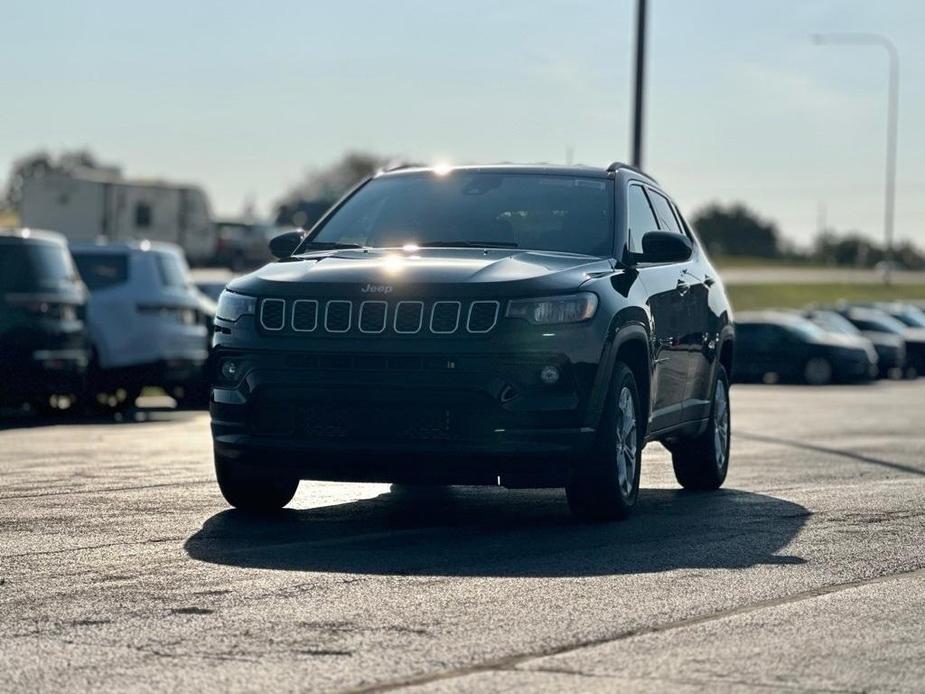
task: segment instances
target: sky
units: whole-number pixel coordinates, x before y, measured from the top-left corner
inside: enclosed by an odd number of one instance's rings
[[[263,214],[307,171],[333,162],[350,149],[419,161],[482,162],[564,162],[570,150],[575,162],[594,165],[629,159],[635,0],[264,0],[260,2],[164,0],[157,2],[0,1],[0,178],[16,158],[38,149],[90,148],[101,160],[121,165],[126,174],[202,184],[218,214],[235,215],[252,199]],[[830,227],[882,237],[886,141],[887,53],[875,47],[815,46],[808,37],[815,32],[881,32],[898,46],[901,62],[896,236],[925,246],[925,14],[922,0],[650,0],[645,166],[689,214],[709,202],[744,202],[800,244],[810,243],[822,216]]]

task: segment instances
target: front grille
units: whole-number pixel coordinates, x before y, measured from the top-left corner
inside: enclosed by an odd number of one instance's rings
[[[401,301],[397,303],[395,315],[394,327],[395,333],[407,334],[416,333],[421,330],[423,321],[423,302],[417,301]]]
[[[494,300],[479,300],[468,302],[457,300],[442,300],[428,301],[403,299],[398,301],[376,300],[354,301],[346,299],[297,299],[265,298],[260,301],[259,324],[263,331],[294,336],[302,333],[331,334],[412,336],[423,333],[433,335],[471,334],[476,335],[489,333],[496,328],[501,310],[501,302]]]
[[[486,333],[492,330],[497,320],[500,304],[496,301],[476,301],[470,305],[467,324],[467,328],[469,332],[478,333]]]
[[[360,305],[359,320],[359,328],[361,332],[374,334],[383,332],[386,328],[388,303],[384,301],[365,301]]]
[[[328,332],[337,333],[344,333],[349,331],[351,322],[352,312],[352,302],[343,300],[333,300],[327,302],[325,314],[325,328]]]
[[[309,332],[317,329],[318,319],[318,302],[314,300],[297,300],[293,302],[292,317],[292,329],[297,332]]]
[[[265,330],[272,331],[279,331],[283,329],[285,322],[285,300],[269,298],[263,300],[261,304],[260,317],[260,323]]]
[[[458,327],[461,304],[457,301],[439,301],[434,303],[431,314],[430,327],[431,332],[439,334],[449,334],[455,332]]]

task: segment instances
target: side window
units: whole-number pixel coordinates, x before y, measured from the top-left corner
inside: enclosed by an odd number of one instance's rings
[[[667,198],[653,190],[649,190],[649,195],[654,211],[658,218],[660,230],[671,231],[678,233],[683,233],[683,232],[675,216],[670,203]]]
[[[135,205],[135,224],[136,228],[149,228],[152,224],[152,211],[150,206],[148,203],[140,202]]]
[[[188,277],[187,270],[184,263],[177,257],[170,253],[154,253],[153,256],[155,260],[161,284],[166,287],[179,288],[189,286],[191,283]]]
[[[659,227],[647,197],[642,187],[638,185],[630,185],[627,194],[627,242],[630,253],[642,253],[642,236],[649,231],[656,231]]]

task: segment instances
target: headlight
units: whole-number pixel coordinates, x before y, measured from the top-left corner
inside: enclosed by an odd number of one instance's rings
[[[522,318],[535,325],[541,325],[571,323],[584,321],[594,317],[598,304],[598,297],[589,291],[576,294],[556,297],[547,297],[532,299],[511,301],[508,306],[506,316],[510,318]]]
[[[245,315],[254,315],[256,311],[256,298],[249,296],[235,293],[225,289],[221,294],[218,301],[216,312],[216,317],[225,320],[233,322]]]

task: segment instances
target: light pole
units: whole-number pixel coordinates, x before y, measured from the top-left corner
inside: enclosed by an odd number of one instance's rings
[[[642,152],[643,140],[644,94],[644,75],[645,69],[647,0],[637,0],[637,18],[635,52],[634,114],[633,122],[632,165],[642,168],[643,158]]]
[[[885,49],[889,58],[889,77],[887,119],[887,145],[884,223],[886,269],[884,279],[888,285],[891,281],[893,250],[893,243],[897,142],[899,74],[899,61],[898,52],[894,43],[884,35],[872,33],[828,33],[812,35],[812,41],[818,45],[828,44],[878,46]]]

